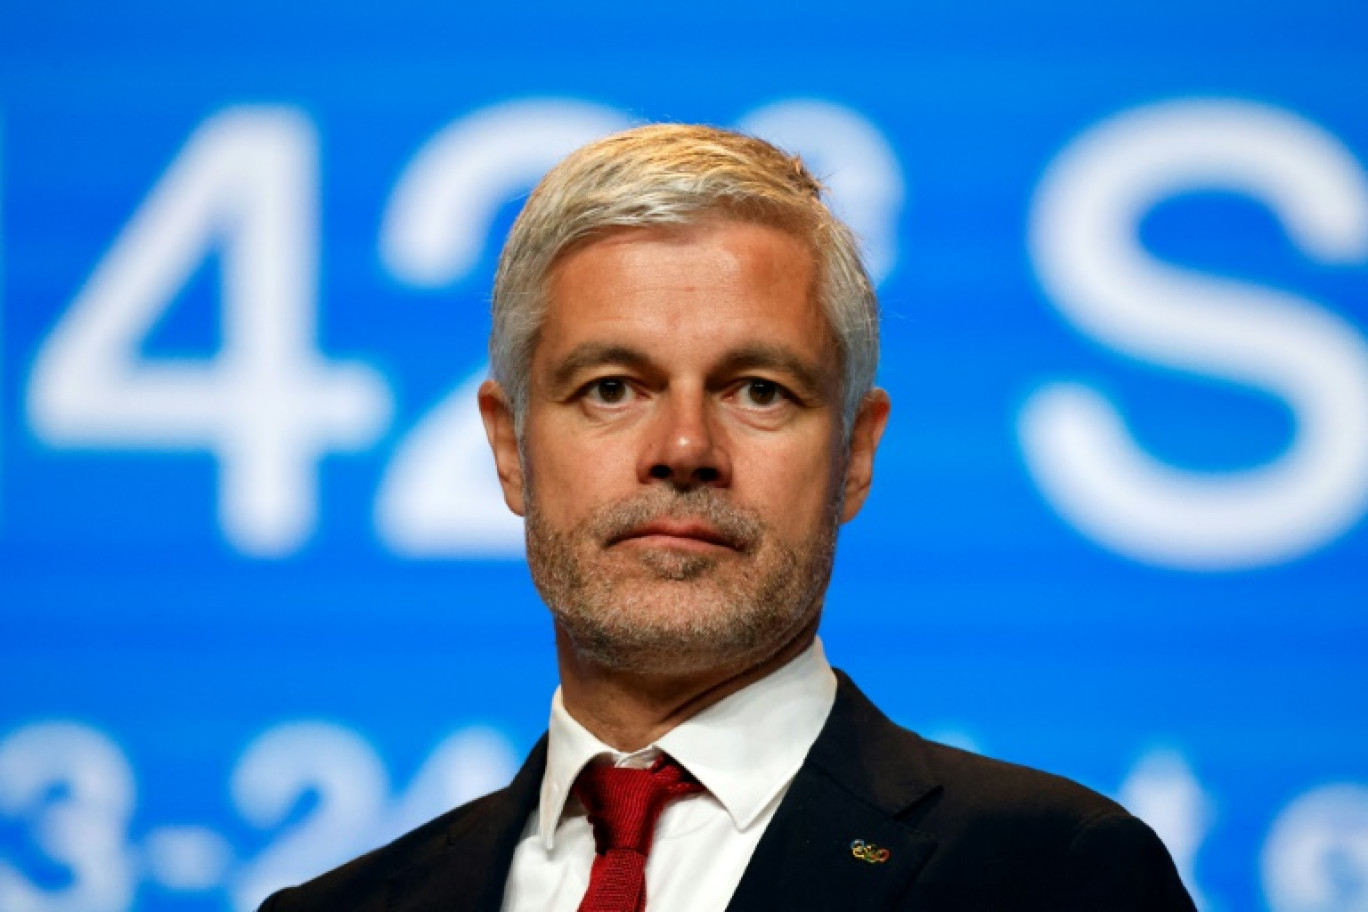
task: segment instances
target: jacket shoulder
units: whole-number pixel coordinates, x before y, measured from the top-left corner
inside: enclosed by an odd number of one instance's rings
[[[996,829],[1018,822],[1035,830],[1053,825],[1066,828],[1097,813],[1126,814],[1119,804],[1069,779],[931,741],[893,722],[844,675],[838,671],[838,696],[830,717],[809,758],[832,777],[914,827],[923,822],[930,828],[948,827],[954,832],[991,823]]]
[[[998,908],[1003,897],[1012,896],[1022,909],[1192,910],[1192,905],[1167,850],[1153,830],[1116,802],[1067,778],[920,739],[925,762],[939,780],[939,787],[903,818],[906,824],[935,834],[939,844],[922,885],[948,909]]]
[[[381,847],[298,886],[275,893],[261,907],[262,912],[364,912],[442,907],[455,911],[497,909],[509,860],[538,794],[545,764],[546,736],[535,745],[510,785],[448,812]]]
[[[917,812],[918,816],[940,820],[962,818],[967,825],[987,818],[998,828],[1015,822],[1028,823],[1037,834],[1041,828],[1061,827],[1067,830],[1092,817],[1111,815],[1129,816],[1127,811],[1115,801],[1070,779],[1029,767],[988,757],[928,740],[904,729],[907,737],[914,740],[933,779],[940,787]]]
[[[388,907],[391,881],[408,869],[433,863],[443,855],[461,832],[482,819],[505,799],[508,790],[504,789],[462,805],[426,823],[386,844],[299,885],[276,892],[261,905],[259,912],[302,912],[306,910],[378,910]]]
[[[935,844],[910,896],[915,908],[969,910],[986,909],[1092,910],[1166,912],[1193,908],[1167,850],[1154,831],[1112,799],[1067,778],[930,741],[890,721],[844,677],[830,728],[832,737],[821,752],[823,769],[839,782],[852,783],[852,794],[872,796],[899,823]]]

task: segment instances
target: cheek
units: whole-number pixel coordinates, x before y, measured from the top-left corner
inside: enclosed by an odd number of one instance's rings
[[[787,538],[801,538],[812,534],[814,530],[827,521],[840,486],[839,469],[835,457],[826,446],[816,445],[807,447],[787,447],[755,454],[754,459],[748,459],[744,477],[738,470],[737,485],[739,498],[763,513],[766,520]]]
[[[530,489],[540,514],[559,528],[569,528],[601,506],[631,493],[634,464],[623,447],[581,435],[557,434],[553,427],[536,434],[529,428],[524,449],[524,466]]]

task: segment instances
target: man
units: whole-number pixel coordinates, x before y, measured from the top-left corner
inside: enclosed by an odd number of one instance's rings
[[[549,729],[509,788],[464,806],[329,874],[269,899],[264,909],[694,910],[811,909],[1171,910],[1192,908],[1163,846],[1147,827],[1110,801],[1065,780],[932,744],[892,724],[826,662],[816,635],[840,524],[854,517],[870,492],[875,451],[889,414],[889,397],[873,386],[878,340],[875,296],[849,231],[821,203],[819,185],[799,161],[756,139],[710,128],[659,125],[629,131],[584,147],[555,168],[532,193],[504,248],[495,284],[491,346],[494,378],[481,388],[479,402],[507,505],[525,518],[529,567],[554,620],[561,686],[554,698]]]

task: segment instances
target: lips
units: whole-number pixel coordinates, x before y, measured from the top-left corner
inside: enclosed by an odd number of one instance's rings
[[[701,545],[741,550],[741,544],[706,522],[694,519],[658,519],[634,527],[623,534],[615,537],[611,544],[633,541],[670,546],[696,547]]]

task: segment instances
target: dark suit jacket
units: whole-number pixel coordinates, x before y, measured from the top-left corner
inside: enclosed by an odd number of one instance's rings
[[[930,742],[893,724],[841,673],[833,711],[760,842],[728,908],[733,912],[756,910],[1068,910],[1072,912],[1162,912],[1194,909],[1166,850],[1152,830],[1115,803],[1068,780]],[[449,812],[387,845],[303,885],[276,894],[263,905],[262,912],[472,910],[498,912],[514,848],[538,797],[545,761],[544,737],[509,787]],[[853,857],[851,843],[857,839],[889,850],[886,862],[870,863]]]

